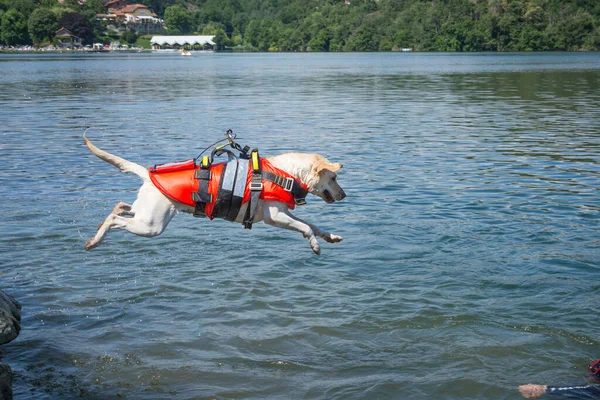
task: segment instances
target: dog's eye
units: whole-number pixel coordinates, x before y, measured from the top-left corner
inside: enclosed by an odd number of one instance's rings
[[[336,182],[334,181],[336,181],[336,177],[334,176],[332,179],[332,181]]]

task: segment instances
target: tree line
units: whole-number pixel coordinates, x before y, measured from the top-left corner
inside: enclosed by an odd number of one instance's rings
[[[167,34],[201,34],[214,35],[219,48],[264,51],[395,51],[405,48],[411,48],[416,51],[600,51],[600,1],[592,0],[350,0],[348,5],[345,0],[139,0],[164,19]],[[95,15],[104,11],[102,0],[87,0],[83,5],[73,0],[66,0],[60,4],[55,0],[0,0],[0,42],[7,45],[49,42],[57,29],[63,26],[90,43],[103,38],[106,31]]]
[[[85,3],[81,4],[74,0],[65,0],[62,4],[55,0],[0,0],[0,44],[7,45],[46,44],[52,43],[56,32],[59,28],[64,27],[90,44],[94,38],[102,35],[102,28],[97,20],[96,14],[104,11],[102,0],[89,0]]]

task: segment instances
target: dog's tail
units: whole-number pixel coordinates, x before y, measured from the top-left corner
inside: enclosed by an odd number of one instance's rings
[[[133,173],[140,177],[144,182],[150,181],[149,174],[146,168],[140,165],[102,150],[97,147],[84,135],[83,138],[87,146],[91,151],[95,155],[101,159],[113,165],[118,168],[123,172],[128,173]]]

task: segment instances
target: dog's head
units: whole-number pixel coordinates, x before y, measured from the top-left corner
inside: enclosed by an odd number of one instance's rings
[[[312,175],[311,183],[309,187],[310,192],[315,195],[322,198],[325,202],[330,203],[344,199],[346,195],[344,191],[340,186],[337,180],[337,173],[342,167],[342,165],[338,163],[331,163],[323,157],[319,156],[311,169]]]

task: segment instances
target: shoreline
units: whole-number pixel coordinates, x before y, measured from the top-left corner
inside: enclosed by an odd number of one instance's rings
[[[0,54],[41,54],[45,53],[54,54],[83,54],[106,53],[151,53],[154,51],[150,49],[136,50],[54,50],[32,49],[0,49]]]
[[[550,54],[555,53],[589,54],[596,53],[600,53],[599,51],[584,50],[572,51],[563,50],[549,51],[484,51],[462,52],[415,51],[408,52],[398,51],[385,51],[363,52],[359,51],[347,52],[301,52],[279,51],[264,51],[244,50],[227,49],[223,50],[190,50],[194,52],[235,53],[258,53],[273,54],[277,53],[281,54],[298,53],[328,54],[371,53],[388,53],[413,54],[417,53],[422,54],[432,54],[436,53],[451,54],[499,54],[522,53],[528,53],[533,54],[546,53]],[[179,52],[178,49],[163,49],[159,50],[147,49],[108,50],[55,50],[33,49],[0,49],[0,54],[94,54],[98,53],[105,54],[127,54],[142,53],[147,54],[151,53],[164,54]]]

